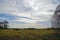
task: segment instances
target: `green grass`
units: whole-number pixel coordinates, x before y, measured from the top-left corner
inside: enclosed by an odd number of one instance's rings
[[[6,29],[0,29],[0,40],[60,40],[60,30],[52,29],[38,29],[32,30],[24,29],[18,30]]]

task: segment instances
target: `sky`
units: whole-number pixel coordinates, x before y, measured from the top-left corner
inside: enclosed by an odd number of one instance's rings
[[[50,28],[51,27],[51,23],[50,20],[51,22],[51,17],[54,13],[55,10],[57,6],[60,2],[60,0],[0,0],[0,21],[2,21],[7,20],[9,23],[9,28]]]

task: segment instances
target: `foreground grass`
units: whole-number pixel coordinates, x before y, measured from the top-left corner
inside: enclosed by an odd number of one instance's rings
[[[0,29],[0,40],[60,40],[60,30],[52,29],[38,29],[32,30],[24,29],[18,30],[6,29]]]

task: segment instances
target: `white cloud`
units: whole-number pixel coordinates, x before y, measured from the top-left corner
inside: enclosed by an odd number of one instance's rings
[[[11,27],[9,28],[36,28],[40,29],[47,28],[47,26],[45,26],[38,24],[33,23],[29,24],[25,24],[21,25],[22,24],[16,24],[18,25],[14,24],[12,24],[14,25],[10,24]]]
[[[46,9],[48,6],[49,10],[51,7],[55,7],[54,6],[52,2],[52,0],[28,0],[26,1],[25,1],[27,5],[27,6],[32,7],[33,10],[35,11],[39,11],[43,9]]]
[[[20,21],[28,23],[36,23],[38,21],[45,21],[49,20],[49,19],[51,16],[51,14],[52,16],[56,7],[55,3],[54,5],[52,1],[53,0],[4,0],[6,1],[3,0],[4,2],[0,4],[0,13],[6,13],[10,15],[17,16],[18,16],[15,21]],[[23,18],[17,18],[21,16],[24,17],[31,18],[32,20],[27,19]],[[52,12],[49,10],[54,10]]]
[[[36,23],[36,21],[35,20],[31,20],[22,18],[14,20],[20,22],[32,23]]]
[[[20,12],[16,13],[15,11],[15,13],[11,14],[13,13],[10,14],[16,16],[21,16],[30,18],[31,16],[31,14],[29,13],[18,13]]]

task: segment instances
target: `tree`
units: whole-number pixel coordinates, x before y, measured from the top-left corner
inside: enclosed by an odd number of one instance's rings
[[[2,22],[0,22],[0,29],[3,29],[4,23]]]
[[[7,28],[9,23],[7,22],[9,21],[4,21],[4,28],[6,29]]]
[[[56,9],[53,15],[51,23],[53,28],[60,28],[60,4],[59,4]]]

